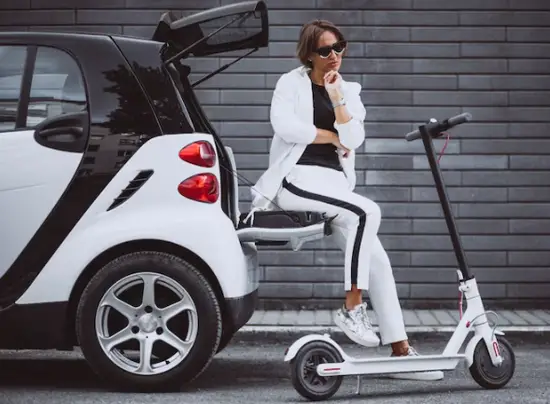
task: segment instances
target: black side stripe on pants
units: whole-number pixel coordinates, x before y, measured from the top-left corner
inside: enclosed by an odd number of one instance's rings
[[[357,284],[359,254],[365,226],[366,222],[366,212],[359,207],[348,202],[303,190],[288,182],[285,177],[283,180],[283,187],[293,194],[304,198],[318,201],[346,209],[358,215],[359,219],[359,223],[354,243],[351,264],[351,285]]]

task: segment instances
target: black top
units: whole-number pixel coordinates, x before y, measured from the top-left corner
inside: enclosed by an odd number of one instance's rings
[[[335,116],[331,101],[325,87],[316,84],[312,82],[313,101],[314,113],[314,125],[318,128],[328,130],[337,133],[334,127]],[[331,144],[308,144],[297,164],[306,165],[316,165],[331,168],[341,171],[343,171],[336,152],[337,148]]]

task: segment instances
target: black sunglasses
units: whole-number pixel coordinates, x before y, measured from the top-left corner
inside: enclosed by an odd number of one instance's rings
[[[321,47],[313,51],[316,53],[322,58],[328,58],[333,50],[338,55],[342,53],[346,48],[347,44],[347,41],[340,41],[335,43],[331,46],[327,46]]]

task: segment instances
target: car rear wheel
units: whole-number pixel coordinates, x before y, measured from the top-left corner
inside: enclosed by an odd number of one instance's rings
[[[221,336],[222,322],[220,307],[213,290],[203,275],[189,263],[173,255],[155,252],[139,252],[123,256],[109,263],[96,274],[84,290],[77,311],[76,323],[78,340],[86,360],[99,376],[125,390],[142,391],[171,391],[194,379],[205,370],[218,348]]]

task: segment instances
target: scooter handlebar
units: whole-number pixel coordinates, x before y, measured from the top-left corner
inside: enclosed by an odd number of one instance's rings
[[[425,125],[427,130],[434,138],[439,136],[441,132],[442,132],[460,124],[470,121],[472,119],[472,115],[467,112],[460,114],[444,120],[440,122],[439,121],[431,122]],[[410,132],[405,135],[405,139],[408,141],[412,141],[417,139],[421,137],[420,131],[421,130],[417,129]]]

